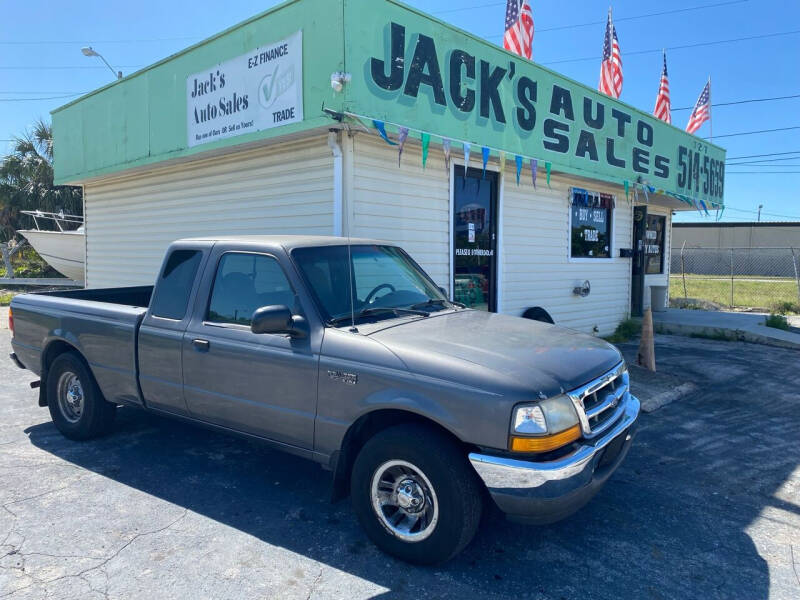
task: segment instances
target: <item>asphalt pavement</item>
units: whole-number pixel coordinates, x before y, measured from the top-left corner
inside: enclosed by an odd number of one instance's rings
[[[34,377],[8,361],[9,331],[1,330],[0,345],[0,598],[414,598],[701,598],[800,598],[800,351],[742,343],[656,336],[658,370],[696,384],[694,392],[642,417],[639,432],[626,461],[589,506],[562,523],[544,527],[518,526],[495,516],[488,517],[474,542],[451,562],[435,568],[419,568],[399,562],[375,550],[358,527],[347,501],[332,505],[328,502],[329,476],[314,464],[246,441],[128,409],[120,409],[114,435],[82,444],[61,438],[28,384]],[[637,351],[634,343],[622,346],[631,361]]]

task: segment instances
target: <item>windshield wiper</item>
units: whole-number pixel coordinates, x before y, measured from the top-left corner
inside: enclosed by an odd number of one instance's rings
[[[429,299],[428,301],[412,305],[408,308],[413,309],[421,309],[429,307],[440,306],[445,307],[448,305],[456,306],[461,308],[465,308],[464,304],[457,302],[452,302],[448,300],[442,299]]]
[[[396,316],[403,314],[408,314],[428,317],[429,313],[425,311],[412,308],[388,307],[369,307],[361,310],[352,315],[345,315],[331,319],[327,323],[334,325],[358,320],[363,317],[388,313],[392,313]]]

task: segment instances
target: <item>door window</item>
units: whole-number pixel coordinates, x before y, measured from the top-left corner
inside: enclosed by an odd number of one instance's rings
[[[470,169],[465,175],[458,167],[454,179],[454,266],[453,299],[471,308],[490,311],[496,310],[496,223],[497,198],[497,175],[488,172],[484,174],[479,170]]]
[[[211,322],[236,324],[249,326],[254,312],[260,307],[273,305],[285,305],[291,309],[295,308],[295,294],[282,269],[275,258],[259,254],[231,252],[224,254],[219,263],[213,286],[206,320]]]
[[[175,250],[170,255],[167,261],[162,275],[155,288],[151,306],[151,313],[155,316],[175,320],[181,320],[185,316],[191,291],[202,255],[201,251],[193,250]]]
[[[645,243],[644,247],[646,259],[646,274],[662,274],[664,271],[664,237],[666,221],[665,216],[647,214],[647,225],[645,233]]]

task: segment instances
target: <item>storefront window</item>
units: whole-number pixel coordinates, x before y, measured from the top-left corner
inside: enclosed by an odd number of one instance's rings
[[[647,215],[647,227],[645,233],[645,240],[646,274],[662,274],[664,271],[664,238],[666,222],[666,217],[657,215]]]
[[[612,196],[605,194],[599,194],[576,188],[572,188],[571,209],[570,257],[575,258],[612,258],[612,236],[614,200]]]

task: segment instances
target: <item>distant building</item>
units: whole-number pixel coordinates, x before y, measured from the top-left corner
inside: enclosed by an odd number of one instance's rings
[[[673,248],[677,251],[685,244],[685,248],[800,248],[800,222],[738,222],[734,223],[673,223]]]

